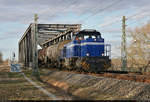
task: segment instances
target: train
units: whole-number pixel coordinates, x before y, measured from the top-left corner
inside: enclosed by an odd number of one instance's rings
[[[71,40],[65,40],[56,44],[48,46],[48,47],[41,49],[38,52],[38,58],[39,66],[45,65],[46,67],[51,68],[57,68],[62,69],[73,70],[89,72],[95,72],[106,71],[110,66],[111,68],[111,45],[109,44],[105,44],[104,39],[105,38],[102,38],[101,34],[99,31],[92,29],[85,29],[76,33]]]

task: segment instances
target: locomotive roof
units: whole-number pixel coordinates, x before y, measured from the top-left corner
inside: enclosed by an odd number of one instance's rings
[[[90,34],[92,33],[100,35],[102,34],[100,32],[93,29],[85,29],[77,33],[80,34]]]

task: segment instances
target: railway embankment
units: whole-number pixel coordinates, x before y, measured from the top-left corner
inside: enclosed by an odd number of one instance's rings
[[[83,74],[72,73],[68,72],[52,70],[45,74],[46,75],[41,75],[42,80],[46,83],[60,88],[66,92],[66,93],[70,93],[72,95],[79,97],[83,99],[104,99],[109,100],[128,99],[145,100],[149,100],[150,98],[150,85],[149,83],[137,82],[128,80],[124,80],[112,78],[104,77],[100,76],[100,77]]]

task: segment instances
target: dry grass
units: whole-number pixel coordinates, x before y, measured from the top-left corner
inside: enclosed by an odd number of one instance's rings
[[[50,99],[49,97],[44,94],[40,90],[36,88],[24,79],[22,75],[18,73],[15,73],[9,72],[9,66],[8,66],[4,64],[2,65],[0,65],[0,100],[46,100]]]

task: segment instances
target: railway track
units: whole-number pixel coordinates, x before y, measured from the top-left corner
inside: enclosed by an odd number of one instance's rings
[[[77,70],[70,70],[66,69],[52,68],[47,68],[45,69],[57,70],[69,72],[71,72],[83,74],[94,74],[92,75],[96,74],[95,75],[107,73],[118,74],[132,74],[141,75],[144,73],[138,72],[126,71],[112,70],[104,71],[93,73],[95,72],[88,72]],[[43,68],[43,67],[42,66],[42,68]],[[45,68],[45,67],[44,66],[44,68]]]
[[[79,74],[84,74],[100,77],[106,77],[119,79],[123,80],[127,80],[139,82],[143,82],[150,83],[150,74],[149,73],[145,74],[146,73],[135,72],[121,71],[113,71],[109,70],[111,71],[106,71],[95,73],[86,72],[71,70],[66,70],[62,69],[60,70],[56,68],[45,68],[49,70],[60,71],[72,73]]]

